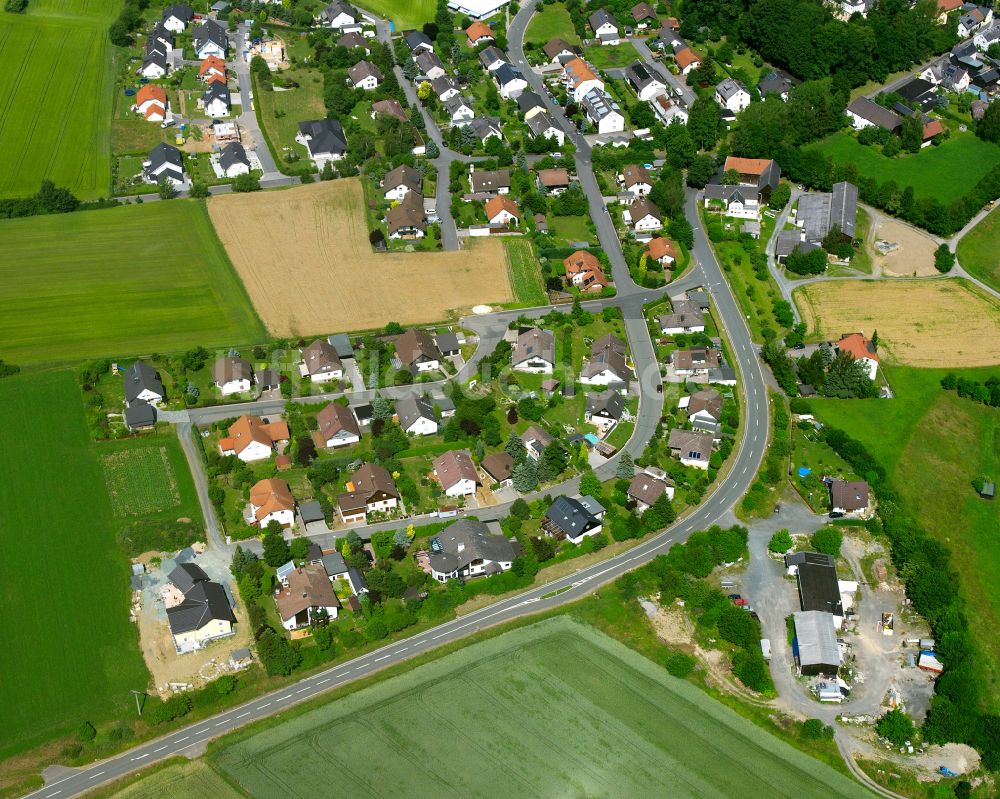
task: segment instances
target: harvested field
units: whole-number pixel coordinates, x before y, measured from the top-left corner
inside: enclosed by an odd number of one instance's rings
[[[885,255],[881,255],[873,246],[874,260],[876,265],[884,275],[893,277],[930,276],[938,274],[934,264],[934,254],[937,244],[930,236],[909,226],[894,220],[884,220],[875,228],[874,239],[895,243],[898,247]]]
[[[845,332],[861,331],[869,335],[877,329],[883,358],[888,352],[891,360],[912,366],[957,368],[1000,364],[1000,303],[961,279],[909,282],[842,281],[811,284],[796,291],[794,297],[812,336],[833,340]]]
[[[225,195],[209,199],[208,206],[213,223],[261,318],[276,336],[298,336],[342,330],[361,330],[384,326],[388,321],[410,324],[444,319],[452,309],[467,309],[479,303],[503,303],[512,299],[503,247],[499,240],[478,241],[459,252],[423,253],[374,253],[369,245],[362,188],[358,179],[343,179],[298,187],[281,192]]]

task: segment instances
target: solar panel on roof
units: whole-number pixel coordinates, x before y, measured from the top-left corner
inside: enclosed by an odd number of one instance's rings
[[[432,552],[438,553],[442,552],[442,546],[438,537],[435,537],[430,540],[430,547]]]

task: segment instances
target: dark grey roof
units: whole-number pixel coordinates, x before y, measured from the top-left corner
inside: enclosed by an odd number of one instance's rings
[[[228,37],[224,27],[214,20],[210,19],[206,19],[192,34],[192,39],[197,49],[200,43],[211,42],[224,49],[228,48]]]
[[[299,122],[300,134],[311,137],[309,149],[314,154],[321,153],[344,154],[347,149],[346,135],[340,122],[334,118]]]
[[[622,395],[613,388],[602,392],[588,394],[586,398],[586,410],[588,415],[596,414],[617,420],[621,418],[625,405]]]
[[[443,105],[451,116],[455,115],[457,111],[464,107],[471,109],[471,105],[460,95],[453,95],[444,101]]]
[[[262,390],[276,388],[280,386],[281,378],[280,373],[273,369],[263,369],[256,373],[256,377],[258,385]]]
[[[124,409],[124,417],[126,425],[132,430],[140,428],[153,426],[156,422],[156,412],[155,408],[144,400],[134,400]]]
[[[374,63],[363,59],[348,69],[349,76],[353,83],[357,84],[370,77],[374,77],[377,82],[381,82],[384,78],[381,71]]]
[[[642,63],[637,61],[626,68],[625,77],[638,93],[646,86],[654,81],[663,83],[659,76],[653,73]]]
[[[363,573],[355,567],[348,568],[349,579],[354,590],[357,593],[367,589],[367,583]]]
[[[311,500],[305,502],[299,503],[299,511],[304,522],[307,523],[326,520],[321,505],[317,500]]]
[[[182,563],[170,572],[169,578],[177,587],[181,592],[186,594],[196,583],[210,580],[207,574],[198,564],[187,562],[189,563]]]
[[[141,393],[145,390],[152,391],[162,398],[165,394],[163,385],[155,369],[150,365],[137,359],[126,371],[124,375],[124,390],[126,403],[131,403]]]
[[[404,33],[404,39],[411,52],[419,47],[427,47],[432,48],[433,44],[431,40],[426,34],[421,31],[415,30],[411,30]]]
[[[339,333],[328,336],[327,340],[334,348],[338,355],[341,359],[345,358],[354,357],[354,351],[348,335],[344,333]]]
[[[565,496],[557,496],[546,513],[545,518],[553,526],[569,537],[575,538],[599,525],[601,521],[579,501],[573,498]]]
[[[617,102],[607,92],[596,88],[589,91],[583,98],[582,103],[587,111],[589,116],[598,121],[614,113],[622,114],[621,110]]]
[[[493,72],[496,82],[502,87],[518,79],[523,80],[523,76],[519,70],[508,63],[503,63]]]
[[[760,79],[757,87],[758,91],[762,97],[768,94],[776,94],[781,95],[790,91],[792,87],[792,82],[789,77],[776,71],[772,71]]]
[[[167,5],[163,12],[162,19],[165,20],[171,17],[175,17],[180,20],[186,23],[190,22],[193,18],[193,10],[191,6],[185,3]]]
[[[496,62],[499,61],[509,64],[509,59],[506,54],[502,50],[495,46],[491,45],[480,52],[479,58],[484,67],[489,67]]]
[[[457,351],[461,350],[458,337],[455,333],[449,332],[435,335],[435,342],[439,350],[443,353]]]
[[[337,574],[341,574],[348,571],[346,563],[341,554],[337,552],[333,552],[322,556],[322,563],[328,575],[333,576]]]
[[[468,123],[472,129],[483,142],[494,133],[501,133],[500,118],[492,117],[477,117]]]
[[[807,241],[814,242],[821,242],[834,226],[839,226],[845,235],[853,237],[855,230],[858,190],[856,186],[847,182],[840,182],[833,185],[831,193],[808,193],[801,196],[799,200],[796,219],[801,224]]]
[[[512,562],[515,557],[514,547],[506,537],[491,532],[484,522],[472,519],[461,519],[448,526],[436,536],[441,548],[440,552],[430,552],[430,563],[437,572],[448,573],[464,568],[474,560],[488,560],[498,562]]]
[[[760,196],[760,192],[755,186],[743,186],[719,184],[714,183],[706,186],[704,190],[704,197],[707,199],[716,199],[723,200],[728,204],[735,202],[759,201]]]
[[[523,114],[535,108],[540,108],[545,109],[545,105],[540,95],[533,91],[525,91],[517,98],[517,102],[519,109]]]
[[[526,124],[534,136],[542,135],[553,128],[558,129],[551,115],[547,111],[533,115],[527,119]]]
[[[505,188],[509,188],[511,184],[510,175],[510,170],[506,169],[492,171],[482,170],[475,171],[470,174],[470,185],[473,192],[495,192],[500,189]]]
[[[217,99],[221,99],[228,107],[231,103],[231,99],[230,92],[226,83],[222,81],[214,81],[208,85],[206,90],[202,95],[202,100],[206,105],[211,102]]]
[[[425,398],[415,395],[409,395],[398,400],[395,409],[399,419],[400,427],[405,431],[421,418],[437,421],[432,404]]]
[[[588,19],[591,28],[596,32],[598,28],[607,23],[613,26],[617,29],[618,25],[616,18],[607,10],[602,8],[592,13]]]
[[[443,63],[436,53],[427,51],[421,51],[416,57],[415,61],[418,69],[425,73],[430,71],[433,67],[444,68]]]
[[[450,90],[459,90],[454,80],[449,75],[443,75],[436,78],[431,81],[431,86],[436,95],[440,97]]]
[[[843,615],[835,561],[833,557],[819,553],[795,553],[802,555],[801,559],[786,556],[786,565],[798,565],[797,576],[801,610],[805,611],[814,610],[832,613],[838,616]]]
[[[152,173],[165,164],[174,167],[178,173],[183,173],[183,161],[181,153],[177,148],[163,142],[157,145],[149,152],[148,157],[150,164],[148,171]]]
[[[175,635],[200,629],[213,620],[224,620],[234,624],[236,620],[222,584],[205,580],[197,583],[186,593],[184,600],[180,605],[167,609],[167,616],[171,631]]]
[[[220,165],[224,171],[237,164],[243,164],[249,167],[250,161],[242,144],[238,142],[229,142],[222,147],[220,153]]]
[[[143,69],[152,64],[156,64],[166,71],[167,63],[166,55],[162,52],[155,49],[151,51],[148,51],[142,65],[142,69]]]
[[[858,97],[847,106],[847,111],[884,129],[894,131],[901,126],[902,120],[897,114],[883,107],[866,97]]]
[[[741,82],[731,77],[727,77],[716,86],[716,91],[724,100],[728,100],[742,91],[743,92],[749,94],[745,85]]]
[[[894,91],[906,100],[912,102],[918,102],[928,93],[935,94],[935,85],[926,80],[921,78],[914,78]]]

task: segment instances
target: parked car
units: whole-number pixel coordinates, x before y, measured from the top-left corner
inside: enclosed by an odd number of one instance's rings
[[[733,600],[733,604],[739,607],[749,607],[749,600],[742,598]]]
[[[736,593],[732,593],[727,596],[731,600],[737,600],[742,598],[740,594]]]

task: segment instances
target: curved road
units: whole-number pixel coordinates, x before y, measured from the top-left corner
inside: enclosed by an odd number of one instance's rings
[[[764,376],[744,320],[698,221],[696,192],[688,192],[688,215],[695,229],[693,256],[698,265],[691,274],[671,287],[674,291],[701,284],[712,294],[718,316],[728,332],[735,366],[740,372],[744,424],[742,437],[726,474],[693,513],[666,530],[622,554],[468,614],[300,680],[288,686],[62,777],[27,796],[33,799],[60,799],[82,793],[153,763],[200,747],[208,740],[401,661],[469,635],[481,629],[576,600],[668,550],[674,544],[722,519],[742,496],[760,465],[768,443],[769,409]],[[632,283],[614,226],[608,216],[590,164],[590,148],[543,89],[540,77],[525,67],[524,74],[545,99],[553,115],[577,146],[577,175],[588,197],[601,245],[608,255],[619,294],[610,304],[621,307],[640,387],[640,407],[635,432],[626,447],[634,456],[642,452],[660,418],[663,396],[655,390],[660,381],[659,368],[642,311],[644,303],[661,293],[643,289]],[[524,3],[508,29],[511,55],[525,66],[521,41],[537,0]],[[502,315],[482,320],[492,331],[505,329]],[[567,493],[575,489],[575,481],[557,487]],[[218,411],[232,416],[234,406]]]

